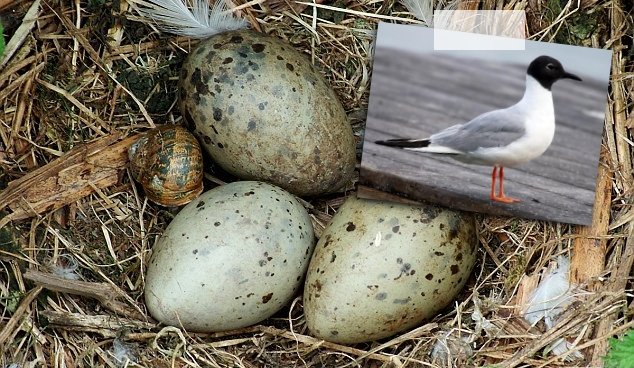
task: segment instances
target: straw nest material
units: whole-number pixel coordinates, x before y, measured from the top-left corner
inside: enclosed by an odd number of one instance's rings
[[[0,12],[10,44],[0,70],[0,184],[4,219],[0,221],[0,367],[113,367],[122,366],[173,367],[428,367],[496,365],[502,367],[602,366],[609,338],[619,336],[632,327],[632,283],[630,277],[634,255],[633,164],[634,91],[633,8],[632,0],[587,0],[566,2],[557,0],[477,0],[459,5],[465,8],[527,10],[531,39],[612,49],[614,54],[593,225],[589,227],[485,216],[478,217],[480,248],[478,266],[460,297],[433,320],[390,339],[350,347],[316,340],[307,331],[299,295],[286,309],[258,325],[236,331],[207,334],[156,325],[143,306],[144,270],[153,244],[175,213],[147,202],[126,171],[116,169],[125,163],[124,148],[135,135],[156,124],[180,121],[175,87],[181,62],[197,41],[160,33],[135,19],[126,0],[0,0]],[[374,35],[378,22],[421,23],[397,1],[352,0],[316,3],[279,0],[237,1],[233,4],[255,29],[280,37],[307,55],[330,81],[344,105],[360,143],[368,100]],[[515,307],[533,287],[540,272],[560,255],[571,255],[571,278],[586,287],[552,330],[526,324]],[[318,235],[350,192],[312,200],[307,203]],[[563,336],[584,358],[570,361],[547,351],[550,344]],[[205,184],[209,188],[226,180],[208,169]],[[40,201],[32,208],[24,208],[19,198],[26,194]]]

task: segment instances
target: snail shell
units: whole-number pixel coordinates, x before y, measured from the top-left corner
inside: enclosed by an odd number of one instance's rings
[[[178,206],[186,204],[198,196],[203,191],[203,161],[200,145],[194,136],[183,127],[174,125],[166,125],[149,130],[128,149],[132,177],[141,184],[149,200],[164,206]]]

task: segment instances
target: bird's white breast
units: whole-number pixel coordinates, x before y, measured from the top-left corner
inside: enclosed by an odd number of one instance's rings
[[[512,166],[527,162],[538,157],[544,153],[552,142],[555,131],[555,120],[554,109],[551,91],[542,87],[533,77],[527,75],[525,94],[519,102],[509,108],[519,113],[515,116],[524,116],[526,131],[525,135],[521,138],[507,146],[493,149],[486,154],[497,164],[504,166]]]

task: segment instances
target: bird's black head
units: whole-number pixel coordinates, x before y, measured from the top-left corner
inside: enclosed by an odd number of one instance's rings
[[[581,81],[581,78],[565,71],[561,63],[557,60],[548,56],[540,56],[532,61],[528,68],[527,73],[533,77],[546,89],[550,90],[554,82],[560,79],[567,78]]]

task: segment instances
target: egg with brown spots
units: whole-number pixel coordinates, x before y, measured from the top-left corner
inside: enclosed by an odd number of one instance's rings
[[[345,187],[351,180],[356,162],[354,137],[343,107],[331,87],[309,60],[290,45],[274,37],[249,30],[240,30],[221,33],[203,41],[189,55],[182,68],[179,87],[181,112],[206,151],[222,168],[240,178],[270,182],[298,195],[316,195],[336,191]]]
[[[282,189],[263,182],[246,181],[227,184],[205,192],[179,212],[153,247],[146,274],[145,297],[147,307],[152,317],[165,324],[184,327],[188,330],[211,332],[240,328],[257,323],[271,316],[292,300],[299,290],[314,247],[313,227],[308,213],[295,197]]]
[[[350,197],[340,208],[320,237],[307,273],[304,292],[304,312],[309,330],[318,338],[337,343],[352,344],[384,338],[419,325],[453,302],[469,278],[476,259],[477,239],[473,215],[431,206],[415,206]]]

